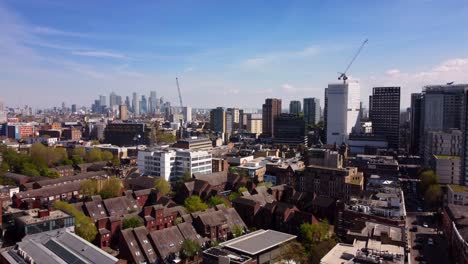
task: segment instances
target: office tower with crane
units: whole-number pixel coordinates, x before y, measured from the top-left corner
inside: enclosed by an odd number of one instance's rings
[[[326,138],[327,144],[335,144],[339,145],[348,141],[349,135],[359,124],[360,102],[360,87],[358,81],[348,81],[348,71],[368,41],[367,38],[362,44],[344,71],[340,75],[337,79],[343,81],[342,83],[334,84],[329,84],[325,91],[326,111]]]

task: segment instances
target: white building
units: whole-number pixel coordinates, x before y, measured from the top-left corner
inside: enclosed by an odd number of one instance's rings
[[[163,177],[168,181],[173,182],[182,177],[188,171],[191,175],[194,173],[212,173],[212,155],[207,151],[183,149],[167,148],[156,148],[138,152],[138,167],[141,174],[152,175]]]
[[[188,123],[192,122],[192,108],[187,106],[185,107],[183,107],[183,115],[184,121]]]
[[[326,123],[327,130],[327,144],[340,144],[344,142],[346,143],[349,135],[356,126],[359,125],[360,99],[360,87],[358,82],[345,82],[347,83],[333,84],[329,84],[326,90],[327,110],[326,108],[327,118],[326,116],[327,124]]]
[[[462,184],[461,169],[461,164],[459,156],[453,156],[433,155],[433,160],[432,162],[433,168],[438,177],[438,183],[443,184]]]

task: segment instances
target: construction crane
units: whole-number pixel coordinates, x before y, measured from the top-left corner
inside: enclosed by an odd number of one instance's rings
[[[183,105],[181,93],[178,80],[178,77],[176,77],[176,82],[178,91],[179,99],[181,110],[182,111],[183,109]]]
[[[346,75],[348,71],[358,56],[367,42],[368,42],[368,39],[365,39],[359,48],[350,62],[346,68],[344,72],[337,72],[341,75],[338,78],[338,80],[343,80],[344,83],[346,83],[346,81],[348,78],[348,76]]]

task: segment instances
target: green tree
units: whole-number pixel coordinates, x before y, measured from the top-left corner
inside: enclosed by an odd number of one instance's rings
[[[241,196],[238,192],[231,192],[228,196],[228,200],[231,201],[232,201]]]
[[[190,239],[185,239],[182,244],[180,253],[181,253],[182,258],[186,259],[195,257],[201,250],[201,249],[200,245],[196,242]]]
[[[244,233],[244,229],[243,226],[237,224],[233,226],[232,233],[234,237],[238,237],[240,236]]]
[[[117,167],[119,167],[121,164],[120,158],[116,157],[115,156],[112,160],[112,166]]]
[[[109,151],[102,151],[101,155],[101,159],[104,161],[111,161],[114,157],[114,155]]]
[[[160,177],[156,179],[154,185],[154,189],[156,189],[160,194],[164,196],[168,194],[170,192],[171,188],[170,184],[164,179],[164,178]]]
[[[328,222],[325,220],[321,222],[313,224],[307,223],[305,223],[301,224],[300,229],[300,233],[301,237],[305,242],[307,244],[311,244],[319,242],[325,240],[329,238],[329,230],[330,228]]]
[[[89,162],[95,162],[102,161],[102,151],[100,149],[96,148],[93,148],[89,150],[86,155],[86,161]]]
[[[98,192],[98,181],[93,179],[83,181],[80,185],[80,190],[83,196],[88,197],[90,197],[97,194]]]
[[[422,192],[423,193],[427,192],[426,191],[429,187],[430,186],[434,184],[437,184],[437,176],[434,171],[430,170],[425,170],[427,171],[422,172],[420,176],[420,188]]]
[[[281,254],[281,259],[287,263],[288,264],[303,264],[307,263],[307,257],[306,252],[303,246],[303,245],[296,241],[292,241],[281,246],[280,249]]]
[[[238,192],[241,193],[248,191],[248,189],[247,188],[242,186],[243,187],[239,187]]]
[[[194,195],[185,199],[184,204],[188,211],[192,213],[193,212],[206,210],[209,207],[199,198],[201,197],[195,196]]]
[[[425,201],[428,205],[432,206],[436,205],[441,201],[442,193],[440,186],[441,185],[435,184],[431,184],[427,189],[424,195]]]
[[[267,188],[268,188],[272,187],[272,183],[270,182],[259,182],[261,183],[257,184],[257,187],[264,186]]]
[[[132,218],[127,218],[122,221],[122,229],[132,228],[136,228],[142,226],[143,224],[140,218],[136,217],[130,217]]]
[[[81,147],[77,147],[73,149],[72,153],[72,157],[75,156],[81,157],[83,159],[87,158],[86,157],[86,152],[85,148]]]
[[[154,138],[155,139],[157,143],[167,144],[171,144],[176,142],[176,136],[171,133],[166,133],[163,131],[156,129],[155,129],[151,132],[153,133],[152,138]],[[151,136],[150,137],[151,139]]]
[[[209,206],[214,207],[217,205],[222,204],[223,204],[227,207],[230,207],[230,204],[223,198],[219,196],[212,196],[208,201]]]
[[[308,255],[308,259],[307,263],[314,264],[319,264],[321,259],[336,245],[336,241],[332,239],[327,239],[329,240],[322,241],[318,243],[313,245],[309,245],[307,248],[309,253]]]
[[[120,196],[122,188],[122,184],[121,180],[115,177],[110,177],[110,178],[106,180],[103,184],[101,189],[99,193],[103,199],[111,198]]]
[[[84,163],[84,159],[82,157],[78,156],[72,156],[72,159],[71,159],[74,165],[78,165]]]
[[[74,216],[75,218],[75,231],[77,235],[90,242],[94,240],[98,232],[96,227],[92,220],[88,217],[82,212],[78,210],[73,206],[65,202],[61,201],[57,201],[52,205],[55,209],[63,211]]]
[[[91,145],[95,146],[93,145],[99,145],[100,144],[99,140],[93,140],[91,141]]]
[[[174,221],[174,225],[177,225],[183,223],[183,219],[180,217],[176,217],[176,219]]]

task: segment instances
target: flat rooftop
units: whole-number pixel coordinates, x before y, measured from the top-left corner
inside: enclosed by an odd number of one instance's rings
[[[460,193],[468,193],[468,186],[454,185],[449,185],[447,186],[455,192]]]
[[[26,224],[29,224],[38,223],[55,219],[59,219],[64,218],[71,217],[71,216],[60,210],[56,210],[52,211],[49,212],[49,216],[45,216],[40,218],[38,216],[39,209],[32,209],[24,212],[26,214],[17,218],[20,221]]]
[[[295,239],[296,236],[272,230],[259,230],[249,234],[227,241],[221,244],[220,245],[226,248],[252,256],[253,256],[282,244]]]

